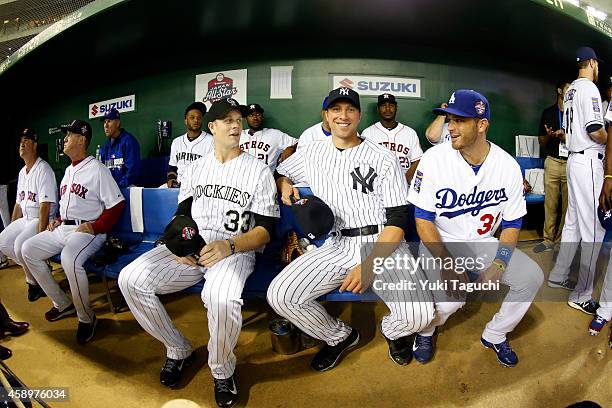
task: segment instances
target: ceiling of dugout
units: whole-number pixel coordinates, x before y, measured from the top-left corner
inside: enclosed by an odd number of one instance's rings
[[[602,67],[606,73],[612,65],[612,50],[610,37],[561,13],[528,0],[463,0],[443,1],[421,0],[336,0],[210,1],[190,0],[158,3],[145,0],[128,0],[77,24],[31,52],[0,76],[0,85],[12,106],[35,97],[44,102],[56,99],[53,95],[69,96],[85,87],[99,86],[121,80],[204,64],[280,59],[335,58],[371,58],[419,61],[497,69],[549,80],[560,72],[574,76],[573,54],[576,47],[589,44],[611,65]]]

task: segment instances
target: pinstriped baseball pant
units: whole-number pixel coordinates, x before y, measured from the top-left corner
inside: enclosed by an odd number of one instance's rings
[[[240,253],[227,257],[210,268],[194,267],[177,262],[174,255],[163,245],[142,255],[124,268],[120,274],[118,284],[131,311],[143,329],[165,345],[167,350],[167,357],[174,359],[183,359],[192,354],[192,348],[189,342],[175,326],[157,295],[174,293],[192,286],[205,278],[201,297],[207,310],[208,325],[210,336],[208,344],[208,363],[214,378],[225,379],[233,375],[236,364],[236,357],[233,352],[238,340],[242,324],[241,308],[243,303],[241,297],[245,282],[254,269],[255,259],[254,253]]]
[[[361,250],[376,241],[378,234],[361,237],[331,237],[322,246],[299,257],[285,268],[272,282],[268,289],[267,296],[268,302],[277,313],[289,320],[303,331],[313,337],[321,340],[332,346],[338,344],[350,334],[351,328],[338,318],[332,317],[316,299],[339,287],[352,268],[361,263],[362,257],[370,254]],[[434,313],[433,299],[430,292],[421,290],[417,282],[426,276],[419,269],[415,274],[403,273],[399,276],[387,276],[386,281],[397,282],[404,279],[414,282],[416,290],[387,293],[382,296],[391,313],[382,319],[382,331],[387,338],[394,340],[422,330],[432,321]],[[406,244],[402,243],[392,256],[403,255],[412,257]]]

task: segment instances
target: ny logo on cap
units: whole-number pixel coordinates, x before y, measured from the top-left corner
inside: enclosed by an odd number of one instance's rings
[[[450,98],[448,103],[450,104],[454,104],[455,102],[455,94],[453,93]]]
[[[238,105],[237,101],[231,98],[228,98],[227,101],[231,106],[236,106]]]
[[[347,88],[340,88],[339,93],[341,95],[343,95],[348,96],[349,94],[349,89]]]

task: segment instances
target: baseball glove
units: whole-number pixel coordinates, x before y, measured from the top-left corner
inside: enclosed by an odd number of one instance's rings
[[[283,245],[281,248],[281,262],[286,265],[287,265],[300,256],[304,253],[298,242],[298,237],[294,231],[290,231],[287,236]]]

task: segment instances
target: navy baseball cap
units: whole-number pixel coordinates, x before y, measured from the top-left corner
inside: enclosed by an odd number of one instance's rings
[[[243,114],[245,111],[245,107],[240,105],[235,99],[231,98],[226,98],[214,102],[208,112],[206,116],[206,122],[214,122],[215,120],[225,118],[230,111],[235,110]]]
[[[176,215],[166,227],[162,238],[170,252],[180,257],[193,256],[198,258],[200,250],[206,245],[204,240],[199,233],[198,227],[196,223],[191,217],[184,215]]]
[[[69,124],[60,126],[61,131],[66,135],[70,130],[70,132],[78,134],[85,136],[90,141],[92,137],[92,130],[91,125],[87,122],[82,120],[76,119]]]
[[[311,239],[315,240],[321,238],[330,232],[334,224],[334,216],[332,211],[326,203],[318,197],[311,195],[306,195],[293,203],[291,208],[301,230]]]
[[[34,130],[30,128],[25,128],[20,134],[20,139],[27,139],[31,140],[35,142],[38,142],[38,136]]]
[[[608,230],[612,230],[612,210],[608,210],[604,212],[601,208],[598,208],[597,213],[600,222],[603,228],[608,231]]]
[[[442,114],[453,114],[461,117],[485,119],[490,120],[490,107],[486,98],[481,94],[475,91],[462,89],[454,92],[448,102],[448,108],[439,108],[433,109],[433,112],[439,115]]]
[[[385,103],[391,103],[397,105],[397,103],[394,95],[387,93],[385,93],[378,96],[378,98],[377,107]]]
[[[595,51],[590,47],[582,46],[584,47],[579,47],[576,51],[576,62],[580,62],[589,60],[593,59],[602,62],[604,62],[598,58],[597,57]]]
[[[327,98],[327,107],[324,109],[327,109],[337,101],[340,100],[345,100],[349,102],[353,105],[360,110],[360,101],[358,93],[352,89],[345,87],[341,87],[330,91],[330,92]]]
[[[258,112],[262,114],[264,113],[264,109],[261,106],[261,105],[254,103],[256,104],[252,104],[246,105],[246,107],[244,109],[244,115],[247,116],[252,113],[254,112]]]
[[[112,108],[104,114],[104,115],[101,119],[101,121],[107,120],[118,120],[120,119],[120,115],[119,111],[116,108]]]
[[[326,96],[323,101],[322,104],[322,109],[325,110],[327,109],[328,103],[328,96]]]
[[[201,112],[202,116],[206,115],[207,110],[206,106],[204,103],[200,102],[193,102],[185,109],[184,116],[187,117],[188,112],[192,110],[197,110]]]

